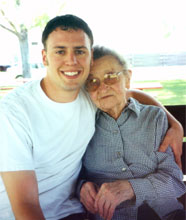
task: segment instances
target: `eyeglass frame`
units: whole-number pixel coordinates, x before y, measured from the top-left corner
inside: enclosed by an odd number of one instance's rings
[[[99,78],[95,77],[93,77],[89,79],[89,77],[92,77],[90,76],[94,74],[90,74],[87,79],[85,83],[85,88],[88,92],[95,91],[100,87],[101,83],[102,82],[104,82],[105,85],[112,85],[116,83],[116,82],[111,83],[109,84],[104,81],[109,78],[106,77],[110,76],[115,76],[114,79],[115,77],[118,81],[118,76],[122,73],[126,72],[126,70],[122,70],[118,72],[115,72],[111,73],[113,72],[105,73],[104,75],[104,79],[101,81]],[[86,83],[90,80],[97,80],[99,84],[96,89],[91,90],[90,91],[86,85],[88,84]],[[109,77],[111,78],[113,77]]]

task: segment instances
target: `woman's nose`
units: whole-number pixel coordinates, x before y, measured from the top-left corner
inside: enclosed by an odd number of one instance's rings
[[[109,86],[108,85],[103,82],[105,81],[101,81],[100,84],[99,89],[103,91],[107,90]]]

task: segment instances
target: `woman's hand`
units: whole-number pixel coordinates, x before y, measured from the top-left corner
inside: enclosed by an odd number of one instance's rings
[[[86,208],[87,210],[93,214],[97,213],[96,212],[94,206],[95,200],[97,193],[97,187],[94,183],[90,182],[86,182],[86,184],[85,182],[81,188],[80,195],[80,200]]]
[[[118,181],[107,183],[102,184],[96,197],[95,202],[95,211],[97,211],[100,215],[103,218],[107,220],[111,220],[114,213],[115,209],[121,202],[131,199],[135,196],[131,184],[126,180],[118,180]]]
[[[173,125],[168,129],[165,137],[161,145],[160,146],[159,151],[164,152],[165,152],[168,146],[170,146],[172,149],[173,150],[176,162],[180,168],[182,168],[181,161],[182,150],[183,142],[183,129],[181,125],[182,124],[176,123],[178,124]]]

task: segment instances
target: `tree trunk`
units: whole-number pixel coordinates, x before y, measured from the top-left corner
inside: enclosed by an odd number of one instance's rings
[[[31,77],[29,61],[29,53],[28,36],[28,32],[26,28],[22,25],[19,27],[21,28],[21,32],[19,36],[19,41],[21,54],[22,64],[22,74],[24,78],[29,78]]]

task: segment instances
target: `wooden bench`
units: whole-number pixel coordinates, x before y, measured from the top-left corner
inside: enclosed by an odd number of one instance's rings
[[[186,185],[186,105],[177,105],[175,106],[165,106],[168,111],[181,123],[184,129],[184,134],[183,147],[183,151],[181,159],[182,161],[182,169],[184,176],[184,181]],[[186,194],[179,198],[180,202],[182,202],[186,211]]]
[[[142,90],[147,89],[162,89],[163,87],[161,83],[157,82],[152,82],[150,83],[132,83],[131,88]]]

